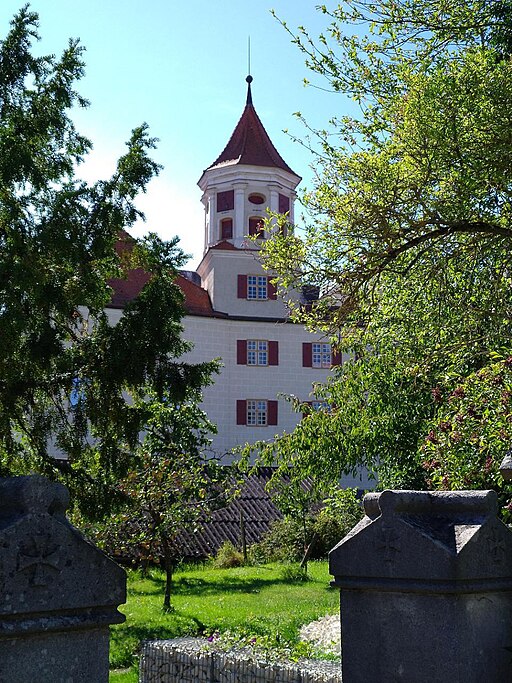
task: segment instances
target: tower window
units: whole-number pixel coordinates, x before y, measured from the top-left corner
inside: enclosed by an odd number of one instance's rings
[[[289,197],[279,193],[278,202],[278,207],[279,213],[283,214],[289,212],[290,208],[290,201]]]
[[[256,205],[260,205],[264,203],[266,198],[262,195],[257,193],[253,193],[249,195],[248,200],[251,203]]]
[[[256,300],[277,300],[277,293],[275,285],[268,276],[258,275],[254,275],[238,274],[237,279],[237,298],[241,299]]]
[[[267,299],[267,290],[268,278],[265,276],[247,275],[247,299],[254,300],[260,300]]]
[[[232,218],[226,218],[221,220],[220,224],[221,228],[220,232],[221,234],[221,239],[233,239],[233,222]]]
[[[264,220],[260,217],[253,217],[249,219],[249,236],[258,238],[259,239],[264,239],[265,236],[264,231]]]
[[[217,192],[217,212],[229,211],[234,209],[234,190],[228,190],[230,191]]]

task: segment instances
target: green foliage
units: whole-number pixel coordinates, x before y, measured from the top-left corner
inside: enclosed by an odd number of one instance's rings
[[[314,522],[313,531],[316,539],[315,544],[315,556],[319,558],[326,557],[329,551],[343,538],[351,531],[362,518],[364,514],[361,501],[358,497],[356,489],[349,488],[345,489],[337,488],[330,498],[326,499]]]
[[[281,575],[284,580],[288,582],[299,582],[308,581],[309,577],[305,569],[298,564],[288,563],[290,564],[284,564],[281,569]]]
[[[439,407],[432,392],[452,393],[462,379],[491,363],[493,351],[508,356],[512,314],[510,263],[512,228],[512,176],[509,117],[512,88],[512,62],[510,58],[512,2],[417,0],[348,0],[331,8],[317,7],[330,23],[316,40],[302,27],[291,37],[305,55],[308,67],[335,91],[350,97],[357,104],[354,115],[333,117],[327,130],[308,130],[314,137],[316,181],[303,197],[310,219],[303,234],[276,235],[261,249],[265,265],[275,273],[280,287],[318,286],[321,300],[305,309],[295,305],[295,318],[331,335],[333,343],[350,358],[325,386],[315,388],[315,395],[331,404],[331,410],[308,414],[291,434],[283,434],[274,444],[257,446],[266,462],[288,463],[297,479],[314,474],[332,482],[363,464],[377,473],[382,487],[425,488],[431,484],[420,448]]]
[[[512,437],[512,358],[506,358],[493,363],[467,377],[448,395],[438,394],[439,409],[422,446],[423,466],[428,473],[430,486],[439,489],[493,489],[499,492],[503,503],[508,503],[512,490],[510,484],[505,484],[498,470],[501,461],[510,448]]]
[[[343,489],[335,488],[330,497],[324,500],[321,506],[305,517],[306,544],[312,543],[310,559],[324,559],[332,548],[353,528],[362,517],[363,511],[355,489]],[[304,529],[303,520],[288,515],[279,520],[273,522],[269,530],[262,538],[259,543],[253,545],[249,550],[251,562],[281,562],[286,564],[300,562],[303,558],[305,550],[304,543]]]
[[[277,520],[272,523],[268,531],[261,539],[258,543],[250,547],[249,551],[249,555],[252,561],[260,563],[277,562],[299,562],[302,558],[304,554],[304,538],[303,525],[302,521],[289,517],[284,517],[283,519]],[[312,520],[308,518],[306,521],[306,528],[308,539],[312,534]]]
[[[237,550],[233,544],[229,541],[225,541],[218,550],[213,561],[213,567],[220,569],[228,569],[243,566],[244,562],[243,554]]]

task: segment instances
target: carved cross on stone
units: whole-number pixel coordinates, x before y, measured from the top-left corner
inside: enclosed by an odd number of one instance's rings
[[[486,538],[487,543],[488,551],[491,557],[495,563],[500,563],[504,560],[505,554],[505,545],[503,540],[494,527],[490,532]]]
[[[379,536],[376,542],[376,549],[383,553],[385,562],[392,562],[395,558],[396,553],[401,551],[400,538],[396,530],[391,527],[386,526],[382,526],[380,532]]]
[[[58,574],[61,570],[59,563],[59,554],[60,546],[56,544],[51,544],[46,536],[42,535],[32,536],[29,542],[20,547],[18,554],[18,572],[31,571],[30,585],[46,587],[50,581],[50,577],[54,572]]]

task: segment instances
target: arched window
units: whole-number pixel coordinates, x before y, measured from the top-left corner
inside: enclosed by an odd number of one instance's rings
[[[220,233],[221,239],[233,239],[233,222],[232,218],[223,218],[220,223]]]
[[[264,226],[264,221],[262,217],[250,217],[249,220],[249,236],[256,237],[259,239],[265,239]]]

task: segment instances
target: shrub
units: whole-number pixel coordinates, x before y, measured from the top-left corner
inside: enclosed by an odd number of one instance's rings
[[[282,578],[288,582],[293,582],[293,583],[305,581],[309,581],[310,579],[305,569],[296,563],[291,563],[289,564],[284,564],[281,569],[280,573]]]
[[[324,559],[328,553],[355,525],[361,518],[363,513],[361,504],[358,498],[356,489],[341,489],[325,500],[322,508],[315,515],[311,515],[306,521],[306,535],[309,543],[314,542],[309,559]],[[301,522],[286,515],[283,519],[274,522],[258,544],[251,546],[249,553],[252,562],[298,562],[302,560],[304,553],[303,527]]]
[[[272,523],[267,533],[262,537],[261,541],[250,548],[250,556],[253,561],[265,563],[268,562],[296,562],[301,560],[304,554],[303,533],[302,525],[299,521],[295,520],[290,517],[285,517]],[[309,539],[312,535],[312,520],[310,518],[306,524]]]
[[[226,569],[243,566],[244,560],[242,553],[238,551],[230,541],[225,541],[218,550],[213,562],[214,567],[220,569]]]

